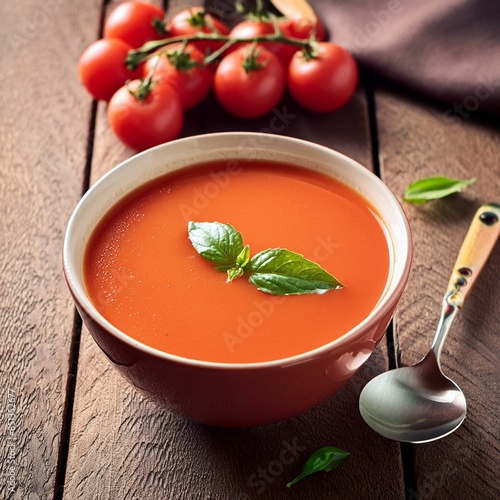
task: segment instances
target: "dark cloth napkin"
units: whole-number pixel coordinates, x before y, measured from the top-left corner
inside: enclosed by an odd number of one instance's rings
[[[500,114],[500,0],[309,0],[330,33],[330,40],[344,46],[354,54],[361,66],[374,73],[429,97],[448,103],[450,114],[465,117],[477,111]]]

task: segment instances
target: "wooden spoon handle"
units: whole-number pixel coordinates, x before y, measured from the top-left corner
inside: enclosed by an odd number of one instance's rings
[[[461,308],[466,297],[476,281],[493,248],[500,234],[500,204],[487,204],[481,206],[476,213],[461,248],[454,267],[448,286],[447,293],[455,291],[448,300],[450,304]]]

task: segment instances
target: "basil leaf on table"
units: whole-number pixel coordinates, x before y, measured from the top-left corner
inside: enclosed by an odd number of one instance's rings
[[[411,184],[405,191],[403,201],[418,204],[422,204],[428,201],[442,198],[458,192],[475,182],[475,178],[467,180],[454,179],[443,176],[435,176],[419,180]]]
[[[253,257],[250,262],[251,275],[248,280],[261,290],[273,295],[292,295],[317,293],[322,294],[330,290],[344,287],[337,279],[318,265],[299,254],[285,249],[275,248],[262,251]]]
[[[350,454],[350,452],[334,447],[324,447],[313,453],[305,463],[300,474],[286,485],[288,488],[303,478],[319,471],[327,472],[339,467]]]

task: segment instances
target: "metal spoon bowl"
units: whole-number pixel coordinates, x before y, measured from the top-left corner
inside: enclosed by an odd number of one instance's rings
[[[386,372],[374,378],[365,386],[360,395],[359,404],[360,413],[368,425],[381,435],[394,440],[415,443],[424,443],[441,438],[455,431],[462,423],[466,416],[466,399],[460,388],[441,372],[440,356],[443,345],[452,322],[481,271],[500,234],[500,205],[490,204],[481,206],[475,215],[460,251],[443,301],[440,319],[430,351],[418,364]]]

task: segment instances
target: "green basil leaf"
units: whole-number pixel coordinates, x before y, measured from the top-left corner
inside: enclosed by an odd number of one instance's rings
[[[344,287],[337,279],[315,263],[306,259],[301,255],[282,248],[269,249],[261,252],[251,259],[249,245],[243,246],[242,235],[230,225],[217,222],[196,222],[190,221],[188,225],[188,236],[194,247],[201,256],[216,265],[215,269],[221,271],[227,271],[227,281],[232,281],[249,271],[249,281],[262,291],[275,295],[294,295],[318,293],[322,294],[330,290]]]
[[[337,279],[315,263],[306,259],[300,254],[279,248],[274,248],[263,251],[254,256],[249,263],[249,268],[252,274],[249,278],[250,282],[266,293],[277,295],[293,295],[317,293],[322,294],[330,290],[344,287]]]
[[[188,224],[188,232],[189,238],[197,252],[205,259],[215,264],[217,270],[226,271],[236,266],[238,257],[244,249],[241,234],[230,225],[217,222],[194,222],[190,221]]]
[[[243,275],[245,271],[245,268],[248,264],[250,260],[250,250],[249,245],[246,245],[237,257],[235,266],[227,270],[228,277],[227,281],[229,282]]]
[[[350,454],[350,452],[334,447],[324,447],[313,453],[305,463],[299,475],[285,486],[290,487],[301,479],[316,472],[321,471],[327,472],[339,467]]]
[[[439,199],[460,191],[469,185],[475,182],[475,178],[464,180],[454,179],[443,176],[435,176],[416,181],[409,186],[405,191],[403,201],[419,204],[425,203],[426,201]]]
[[[246,245],[237,257],[236,260],[236,264],[241,268],[245,268],[248,264],[250,260],[250,249],[249,245]]]

